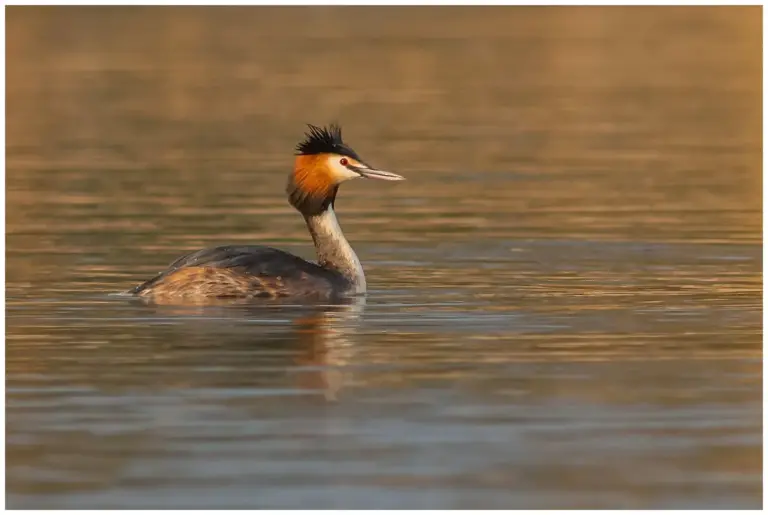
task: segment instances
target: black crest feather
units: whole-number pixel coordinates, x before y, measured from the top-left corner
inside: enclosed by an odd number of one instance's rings
[[[360,161],[360,159],[354,150],[343,142],[341,128],[338,124],[331,124],[327,127],[318,127],[308,123],[309,131],[305,133],[306,138],[296,146],[296,150],[299,155],[311,155],[323,153],[333,153],[350,157]]]

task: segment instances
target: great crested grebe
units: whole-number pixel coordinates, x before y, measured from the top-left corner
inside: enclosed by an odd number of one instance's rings
[[[234,299],[296,297],[331,299],[366,293],[366,281],[360,261],[342,233],[333,208],[339,184],[359,177],[392,181],[404,180],[403,176],[373,168],[362,160],[353,149],[343,142],[340,126],[332,124],[327,129],[310,125],[305,139],[297,145],[294,169],[289,178],[286,190],[291,205],[303,215],[314,242],[318,258],[317,265],[287,252],[264,246],[223,246],[205,249],[182,256],[160,274],[127,292],[156,302],[204,302],[208,299]]]

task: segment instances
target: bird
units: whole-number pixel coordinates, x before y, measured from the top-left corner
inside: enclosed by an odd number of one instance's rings
[[[304,139],[297,144],[293,169],[288,178],[286,192],[290,205],[302,215],[315,245],[317,262],[311,262],[285,251],[263,245],[230,245],[207,248],[181,256],[156,276],[127,291],[128,295],[159,304],[207,303],[224,300],[277,299],[305,299],[332,301],[366,294],[367,287],[365,275],[359,259],[341,230],[334,208],[340,184],[358,178],[388,181],[403,181],[403,176],[373,167],[362,159],[343,139],[340,125],[333,123],[323,127],[308,124]]]

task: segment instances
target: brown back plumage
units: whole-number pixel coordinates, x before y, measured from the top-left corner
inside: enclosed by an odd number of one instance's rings
[[[301,296],[309,298],[330,299],[346,285],[345,279],[338,274],[286,252],[274,248],[259,246],[223,246],[202,250],[183,256],[170,265],[169,269],[131,290],[130,293],[146,298],[150,298],[157,303],[194,302],[209,299],[223,299],[274,298],[290,296]]]

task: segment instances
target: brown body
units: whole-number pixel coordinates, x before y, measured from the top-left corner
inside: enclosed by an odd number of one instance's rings
[[[291,254],[273,248],[258,246],[223,246],[199,251],[182,257],[170,265],[169,269],[128,292],[161,303],[196,303],[218,300],[276,299],[283,297],[301,297],[306,299],[329,300],[344,296],[349,285],[342,275],[304,260]]]
[[[276,278],[261,278],[244,274],[237,270],[201,266],[181,269],[167,276],[163,279],[139,292],[139,296],[152,296],[156,301],[173,300],[191,300],[206,298],[240,298],[244,299],[256,297],[271,298],[287,295],[284,282]]]

